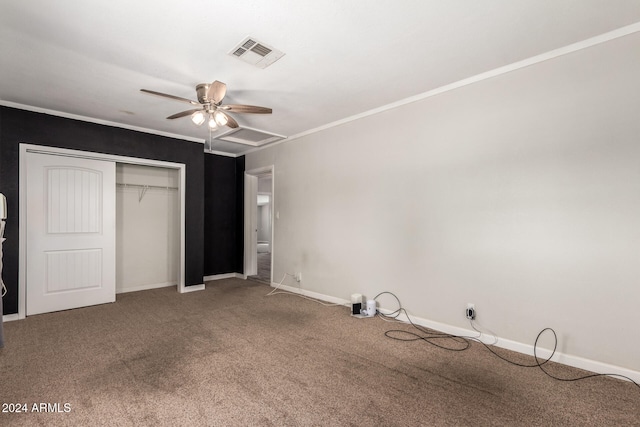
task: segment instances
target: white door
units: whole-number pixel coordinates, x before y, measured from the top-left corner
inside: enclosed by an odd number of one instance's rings
[[[115,162],[33,153],[27,153],[26,170],[27,235],[26,262],[26,311],[28,315],[68,309],[111,302],[115,301]]]

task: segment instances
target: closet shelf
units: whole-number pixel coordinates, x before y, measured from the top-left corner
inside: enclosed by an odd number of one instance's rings
[[[117,187],[126,188],[134,188],[139,189],[141,188],[152,189],[177,190],[178,190],[178,187],[164,186],[151,185],[139,184],[117,183]]]
[[[138,184],[120,183],[116,183],[116,186],[120,188],[130,188],[138,190],[139,202],[142,200],[145,194],[149,190],[168,190],[166,191],[178,190],[178,187],[164,186],[152,185]]]

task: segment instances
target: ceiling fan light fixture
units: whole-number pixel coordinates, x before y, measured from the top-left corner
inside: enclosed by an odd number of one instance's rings
[[[214,130],[217,129],[218,123],[217,125],[216,121],[213,116],[210,116],[208,123],[208,126],[210,130]]]
[[[193,122],[195,124],[199,126],[203,124],[205,120],[205,114],[201,111],[196,111],[191,115],[191,119]]]
[[[185,98],[145,89],[141,89],[141,91],[147,93],[187,103],[193,106],[199,106],[199,108],[192,109],[173,114],[166,118],[170,120],[181,118],[189,116],[194,124],[199,126],[208,120],[208,127],[212,130],[226,126],[233,129],[238,128],[239,124],[232,115],[226,112],[233,113],[271,114],[273,109],[254,105],[234,104],[221,105],[226,93],[226,84],[216,80],[210,84],[200,84],[196,86],[196,93],[198,98],[198,102]]]
[[[227,116],[223,113],[221,111],[217,111],[213,113],[213,118],[218,125],[220,126],[224,126],[227,124],[228,120]]]

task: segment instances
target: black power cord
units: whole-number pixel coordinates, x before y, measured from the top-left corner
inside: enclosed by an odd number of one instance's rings
[[[501,355],[488,345],[477,338],[461,336],[437,332],[416,324],[411,319],[407,311],[403,308],[399,299],[396,295],[387,291],[377,294],[374,300],[386,294],[393,296],[397,301],[399,308],[388,314],[378,313],[382,318],[393,319],[397,320],[400,314],[404,314],[412,326],[420,332],[418,333],[404,330],[396,329],[389,330],[385,332],[385,336],[398,341],[415,341],[422,340],[439,348],[450,351],[463,351],[469,349],[472,340],[481,344],[495,356],[508,363],[517,366],[527,368],[538,368],[546,375],[555,380],[567,382],[573,382],[598,377],[614,377],[628,380],[640,389],[640,385],[629,377],[620,374],[596,373],[578,377],[570,378],[564,378],[556,376],[545,369],[544,365],[550,361],[556,353],[558,341],[556,332],[551,328],[545,328],[538,333],[533,348],[535,364],[525,364],[513,361]],[[548,358],[544,359],[539,358],[537,352],[539,339],[547,331],[552,332],[554,339],[554,345],[553,350]],[[439,344],[436,340],[450,340],[457,344],[456,346],[448,346]]]

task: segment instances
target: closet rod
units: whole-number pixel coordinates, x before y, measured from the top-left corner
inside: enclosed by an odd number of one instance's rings
[[[178,187],[162,186],[140,184],[139,184],[116,183],[118,187],[128,188],[132,188],[151,189],[157,189],[174,190],[178,190]]]

